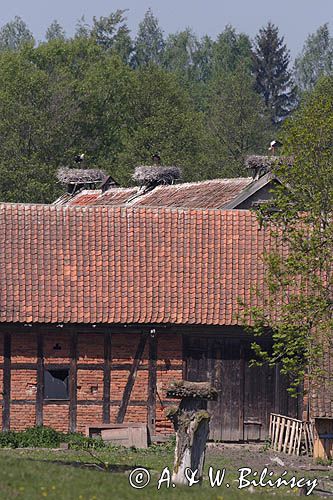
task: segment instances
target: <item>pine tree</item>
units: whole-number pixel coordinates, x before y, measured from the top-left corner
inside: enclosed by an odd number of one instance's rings
[[[263,96],[266,106],[269,110],[273,124],[278,124],[291,110],[295,96],[294,84],[289,69],[290,55],[283,37],[279,37],[278,29],[273,23],[269,22],[266,27],[261,28],[258,35],[256,37],[253,58],[254,73],[256,80],[256,90]]]

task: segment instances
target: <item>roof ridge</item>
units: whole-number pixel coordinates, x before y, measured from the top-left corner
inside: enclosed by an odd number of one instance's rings
[[[134,211],[141,211],[170,212],[178,211],[179,212],[196,212],[200,213],[207,212],[242,213],[246,214],[249,213],[255,215],[254,211],[250,209],[232,209],[216,208],[194,207],[184,207],[162,206],[156,206],[134,205],[127,206],[119,205],[115,206],[109,205],[64,205],[23,203],[7,202],[0,202],[0,208],[5,207],[31,208],[55,210],[60,211],[74,210],[79,211],[107,211],[111,212],[120,210],[129,212]]]

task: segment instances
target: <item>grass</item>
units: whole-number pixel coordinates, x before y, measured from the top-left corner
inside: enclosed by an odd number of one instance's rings
[[[178,487],[167,489],[163,487],[158,491],[156,487],[160,473],[165,466],[172,468],[173,452],[166,447],[153,447],[148,450],[113,449],[94,452],[94,457],[83,451],[23,450],[0,450],[0,499],[33,500],[47,498],[51,500],[64,500],[149,499],[198,499],[234,500],[246,498],[265,500],[273,496],[277,500],[293,497],[296,491],[288,491],[284,494],[278,490],[257,490],[252,494],[245,490],[238,490],[236,481],[237,475],[237,467],[221,454],[208,454],[206,462],[216,468],[226,468],[231,487],[227,489],[225,485],[212,489],[206,480],[203,485],[183,488]],[[129,486],[128,475],[131,468],[140,466],[150,469],[151,483],[145,489],[135,490]],[[100,460],[108,463],[108,471],[100,471],[96,466]]]

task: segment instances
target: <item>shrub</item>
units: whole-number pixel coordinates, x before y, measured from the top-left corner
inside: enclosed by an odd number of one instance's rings
[[[78,433],[70,433],[66,434],[55,430],[51,428],[42,426],[39,426],[27,429],[23,431],[13,432],[15,431],[0,432],[0,448],[30,448],[58,448],[61,442],[68,443],[68,447],[71,449],[100,449],[110,446],[101,439],[97,439],[86,437]]]

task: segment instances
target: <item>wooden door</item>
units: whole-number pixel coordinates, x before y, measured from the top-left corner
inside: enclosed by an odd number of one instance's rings
[[[211,380],[213,380],[213,385],[219,390],[219,397],[217,402],[209,402],[208,409],[212,416],[210,426],[210,437],[215,440],[232,441],[237,441],[242,440],[242,427],[240,423],[242,419],[242,412],[243,408],[241,390],[242,392],[241,373],[240,345],[238,340],[226,340],[220,343],[213,343],[212,347],[211,368]]]
[[[286,390],[288,386],[285,378],[281,376],[278,368],[270,368],[266,366],[250,366],[253,353],[250,347],[250,342],[239,338],[221,339],[220,335],[217,340],[213,338],[198,337],[186,338],[184,344],[184,353],[186,365],[186,379],[194,381],[211,381],[220,394],[217,401],[208,403],[208,409],[212,416],[210,426],[210,438],[215,440],[230,441],[262,441],[266,439],[268,434],[270,412],[282,413],[289,416],[297,417],[297,401],[289,396]]]

